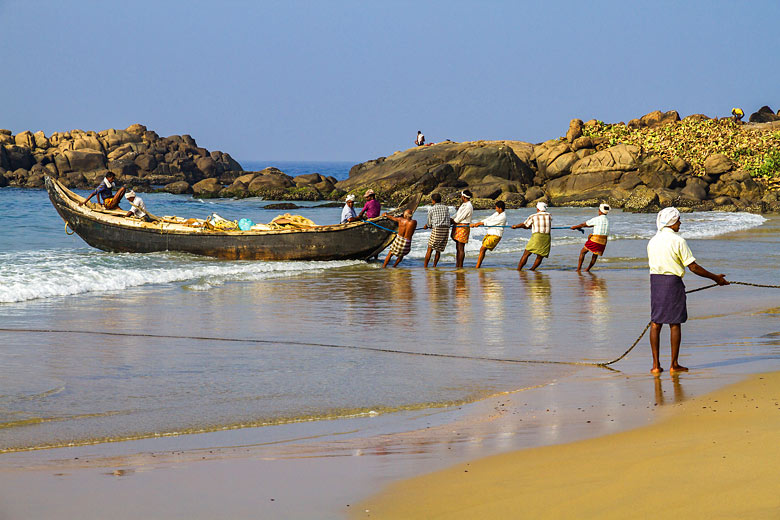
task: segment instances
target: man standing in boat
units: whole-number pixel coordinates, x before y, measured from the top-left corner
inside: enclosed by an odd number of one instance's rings
[[[364,197],[366,201],[363,208],[357,217],[360,219],[369,219],[373,218],[378,217],[381,211],[381,206],[379,202],[376,198],[375,193],[373,189],[368,189],[365,193]]]
[[[412,237],[416,229],[417,221],[412,219],[413,214],[410,209],[405,209],[402,218],[391,216],[386,213],[383,216],[398,223],[398,230],[395,238],[391,246],[390,250],[385,259],[382,267],[386,268],[392,256],[396,255],[397,259],[393,266],[396,267],[411,250],[411,245]]]
[[[114,196],[112,191],[115,186],[115,174],[112,172],[108,172],[98,187],[82,202],[78,205],[83,205],[90,200],[93,196],[97,195],[96,200],[107,209],[111,210],[117,208],[125,191],[124,187],[120,188],[115,196]]]

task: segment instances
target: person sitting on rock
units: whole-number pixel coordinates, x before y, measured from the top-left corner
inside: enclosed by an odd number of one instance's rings
[[[381,205],[376,198],[375,193],[373,189],[370,189],[365,192],[364,198],[366,199],[364,206],[358,216],[359,219],[368,219],[378,217],[381,211]]]
[[[731,112],[733,121],[740,124],[744,116],[744,111],[740,108],[735,107],[734,109],[733,107]]]
[[[125,215],[125,217],[132,217],[146,222],[150,222],[153,220],[147,215],[145,203],[141,198],[136,196],[135,192],[132,189],[126,193],[125,198],[131,204],[131,208]]]
[[[425,142],[425,138],[421,131],[418,130],[417,136],[415,142],[416,146],[424,146]]]
[[[103,205],[105,209],[117,209],[120,201],[125,192],[125,188],[121,186],[114,197],[112,189],[116,186],[114,172],[108,172],[98,187],[82,202],[78,205],[83,205],[90,200],[93,196],[97,195],[96,200]]]

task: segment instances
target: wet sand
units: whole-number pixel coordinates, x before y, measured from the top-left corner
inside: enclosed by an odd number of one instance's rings
[[[698,398],[675,405],[667,417],[653,425],[618,434],[575,443],[527,450],[483,459],[393,485],[379,496],[358,505],[354,518],[425,519],[522,518],[634,518],[679,516],[683,518],[776,518],[780,507],[780,497],[777,470],[780,457],[780,372],[751,376],[748,380]]]

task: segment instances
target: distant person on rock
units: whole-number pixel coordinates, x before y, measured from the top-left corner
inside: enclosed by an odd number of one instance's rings
[[[356,212],[354,208],[355,195],[351,194],[346,196],[345,205],[342,210],[340,223],[342,224],[350,222],[354,222],[360,220],[357,216]]]
[[[464,190],[461,194],[462,203],[459,207],[455,216],[450,220],[453,227],[451,237],[455,243],[456,247],[456,268],[462,268],[465,257],[465,246],[468,242],[470,233],[470,228],[473,212],[473,206],[471,202],[473,195],[469,190]]]
[[[358,216],[359,219],[369,219],[374,218],[379,216],[381,210],[381,206],[379,202],[376,198],[375,193],[373,189],[368,189],[365,193],[364,197],[366,201],[363,208]]]
[[[395,238],[391,246],[390,250],[385,259],[382,267],[386,268],[390,260],[393,255],[397,256],[396,261],[392,267],[396,267],[411,250],[412,237],[416,229],[417,221],[412,219],[413,214],[410,209],[406,209],[401,217],[390,216],[386,212],[383,216],[398,223],[398,230]]]
[[[133,190],[129,190],[125,195],[126,200],[131,204],[131,208],[125,215],[125,217],[130,217],[145,221],[146,222],[150,222],[153,220],[147,215],[145,203],[142,198],[137,196]]]
[[[418,130],[418,131],[415,142],[416,146],[424,146],[425,142],[425,138],[421,131]]]
[[[744,116],[744,111],[740,108],[734,107],[736,108],[732,108],[731,115],[732,113],[732,118],[734,122],[741,123]]]
[[[681,323],[687,322],[687,306],[685,288],[682,279],[685,273],[685,267],[699,276],[711,279],[719,285],[730,285],[723,274],[713,274],[697,264],[687,243],[678,233],[681,224],[679,211],[671,206],[660,211],[657,216],[657,233],[649,242],[647,246],[648,261],[650,270],[651,317],[650,341],[653,360],[652,373],[657,374],[662,372],[659,359],[660,332],[664,323],[670,325],[671,358],[670,372],[687,371],[686,367],[679,365],[678,358],[681,340]]]
[[[603,255],[608,240],[609,224],[607,215],[611,208],[608,204],[603,203],[599,207],[598,216],[594,217],[579,225],[571,226],[571,229],[575,230],[587,227],[593,227],[593,233],[588,236],[588,239],[580,252],[578,261],[577,272],[580,273],[585,256],[588,252],[592,252],[592,257],[588,266],[584,272],[589,272],[596,262],[599,256]]]
[[[427,269],[432,252],[435,251],[433,267],[437,266],[441,254],[445,249],[448,241],[448,237],[450,229],[450,220],[449,209],[447,205],[441,203],[441,196],[438,192],[431,195],[431,205],[428,211],[427,222],[422,229],[431,229],[431,233],[425,258],[424,265]]]
[[[111,210],[118,208],[119,203],[125,192],[125,188],[123,187],[118,190],[115,196],[113,194],[113,190],[116,185],[115,182],[115,174],[112,172],[108,172],[97,188],[82,202],[78,205],[83,205],[90,200],[93,196],[97,195],[96,200],[105,207],[103,208]]]
[[[539,267],[543,259],[549,256],[551,245],[551,223],[552,217],[547,211],[547,204],[541,201],[536,204],[537,212],[527,218],[523,224],[512,225],[512,229],[523,228],[532,230],[532,235],[518,264],[518,271],[522,270],[531,254],[536,254],[537,256],[533,265],[530,270],[534,271]]]
[[[487,250],[494,250],[501,239],[504,231],[503,226],[505,226],[507,221],[505,210],[505,204],[502,200],[495,203],[495,211],[493,214],[479,222],[471,224],[471,228],[483,226],[487,227],[487,232],[483,240],[476,266],[476,268],[480,268],[485,256]]]

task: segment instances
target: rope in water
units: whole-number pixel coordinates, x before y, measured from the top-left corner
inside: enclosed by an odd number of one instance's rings
[[[117,337],[141,337],[163,339],[179,339],[197,341],[215,341],[278,345],[293,345],[356,350],[405,355],[495,362],[525,364],[545,364],[591,366],[606,368],[626,357],[641,340],[650,326],[649,322],[640,335],[628,349],[620,356],[610,361],[602,362],[570,361],[540,360],[528,360],[508,358],[496,358],[484,356],[473,356],[453,354],[420,352],[374,347],[282,340],[274,340],[250,338],[233,338],[202,336],[168,335],[159,334],[59,329],[30,329],[0,328],[0,332],[17,333],[74,334],[99,335]],[[730,284],[764,288],[780,288],[780,285],[771,285],[757,284],[737,281]],[[714,284],[687,291],[687,294],[709,289],[719,285]]]
[[[377,224],[371,221],[367,220],[365,223],[371,224],[381,229],[388,231],[392,233],[396,233],[398,232]],[[484,226],[486,227],[495,228],[493,227],[500,228],[512,228],[512,225],[502,225],[498,226]],[[571,230],[571,227],[559,226],[561,227],[551,227],[551,229],[564,229]],[[471,227],[467,224],[463,225],[459,225],[457,224],[450,227]],[[577,229],[577,231],[584,233],[583,229]]]

